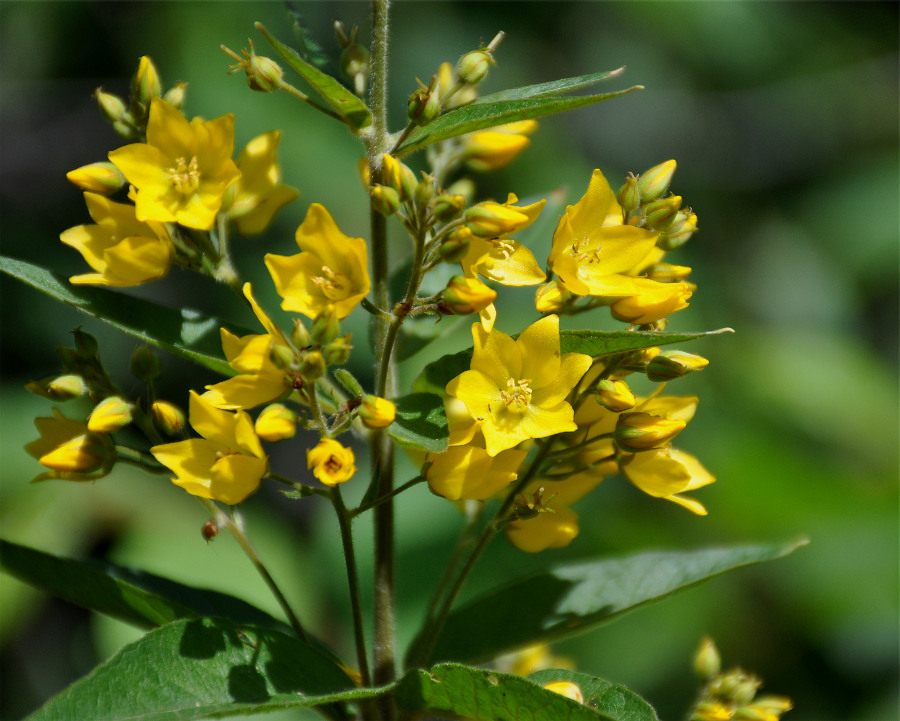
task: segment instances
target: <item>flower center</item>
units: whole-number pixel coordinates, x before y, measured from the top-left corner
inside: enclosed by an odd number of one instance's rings
[[[507,390],[499,392],[509,411],[522,412],[527,409],[530,403],[532,395],[532,390],[529,386],[532,380],[528,379],[515,380],[511,376],[507,382]]]
[[[585,263],[600,262],[600,257],[601,245],[598,243],[595,249],[586,249],[589,242],[589,237],[585,236],[581,241],[577,240],[572,243],[570,250],[570,254],[575,257],[579,263]]]
[[[334,475],[341,471],[343,467],[342,461],[336,455],[330,455],[323,465],[329,475]]]
[[[503,257],[503,259],[508,261],[514,249],[514,245],[505,238],[493,238],[488,241],[494,246],[495,251],[498,251]]]
[[[183,195],[188,195],[194,193],[199,186],[200,178],[199,164],[196,156],[192,156],[188,162],[184,157],[180,157],[175,160],[175,166],[166,169],[171,183],[178,192]]]
[[[311,280],[323,294],[330,300],[342,300],[346,298],[348,294],[346,289],[348,285],[346,276],[338,271],[336,271],[327,266],[322,265],[322,276],[313,276]]]

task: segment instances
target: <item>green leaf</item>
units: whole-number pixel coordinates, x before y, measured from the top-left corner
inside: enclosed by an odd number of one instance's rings
[[[230,376],[235,373],[221,355],[220,326],[225,325],[240,335],[245,335],[253,332],[193,310],[168,308],[152,302],[101,288],[71,285],[64,276],[27,262],[0,256],[0,270],[44,293],[143,341],[200,364],[220,374]]]
[[[453,109],[443,114],[427,125],[416,130],[409,137],[393,154],[398,157],[414,152],[431,144],[476,131],[516,121],[541,117],[587,106],[632,92],[643,86],[635,86],[622,91],[592,95],[572,97],[560,97],[561,93],[588,86],[614,74],[614,73],[599,73],[514,89],[484,97],[468,105]]]
[[[293,49],[277,40],[262,24],[257,22],[255,26],[290,67],[302,77],[338,114],[355,132],[372,124],[372,114],[364,102],[334,78],[302,59]]]
[[[540,642],[580,633],[642,605],[733,569],[786,556],[807,541],[801,540],[783,545],[755,545],[685,551],[648,552],[626,557],[561,566],[517,581],[486,594],[451,612],[435,646],[430,661],[452,660],[473,663],[486,661],[504,653]]]
[[[417,669],[409,672],[401,679],[396,690],[396,701],[401,713],[416,714],[417,718],[440,715],[482,721],[596,721],[615,719],[621,721],[657,721],[651,708],[644,704],[650,714],[622,716],[582,704],[542,687],[529,679],[456,664],[441,664],[427,671]],[[629,710],[637,708],[637,703],[628,703]]]
[[[149,632],[139,640],[124,647],[110,659],[54,697],[30,717],[28,721],[120,721],[125,718],[146,721],[177,721],[318,706],[333,718],[348,718],[346,711],[334,702],[377,696],[379,691],[356,689],[348,676],[330,659],[295,639],[267,628],[235,624],[223,619],[194,619],[176,621]]]
[[[543,670],[529,675],[528,678],[542,686],[557,682],[568,682],[576,684],[582,691],[584,705],[597,710],[619,721],[657,721],[657,715],[651,706],[639,696],[623,686],[611,683],[603,679],[572,671],[555,669],[557,670]]]
[[[98,561],[81,561],[59,557],[0,539],[0,568],[19,579],[79,606],[111,616],[140,627],[149,628],[165,624],[178,619],[188,619],[206,616],[221,616],[238,623],[252,624],[290,633],[289,627],[261,610],[237,598],[218,592],[191,587],[151,574]]]
[[[713,331],[677,333],[630,331],[603,331],[581,330],[571,331],[565,330],[560,332],[560,344],[562,353],[577,352],[599,357],[657,346],[686,342],[700,338],[734,331],[730,327]],[[473,348],[444,356],[426,366],[414,382],[413,390],[444,395],[447,383],[462,372],[470,369]]]
[[[404,447],[420,449],[431,452],[441,452],[447,449],[449,433],[442,398],[430,393],[414,393],[391,400],[396,405],[396,416],[394,421],[388,428],[389,435],[399,444]]]

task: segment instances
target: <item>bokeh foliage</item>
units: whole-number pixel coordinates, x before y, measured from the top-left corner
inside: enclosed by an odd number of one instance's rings
[[[767,690],[793,697],[792,719],[875,721],[896,711],[898,667],[897,385],[898,11],[894,3],[535,3],[399,2],[393,11],[393,127],[415,82],[501,28],[508,33],[484,92],[627,65],[623,86],[641,82],[647,89],[607,104],[544,121],[528,152],[481,187],[501,198],[511,189],[525,200],[564,187],[577,200],[595,166],[613,178],[672,157],[680,162],[673,187],[692,202],[702,229],[680,255],[701,288],[670,329],[683,331],[730,325],[737,334],[703,340],[690,348],[713,359],[710,369],[670,390],[699,393],[703,401],[684,442],[720,479],[703,494],[711,515],[700,520],[669,504],[655,503],[618,479],[610,479],[579,508],[583,533],[570,548],[547,555],[548,562],[605,552],[811,537],[811,544],[784,561],[726,576],[556,648],[576,658],[579,670],[625,684],[656,704],[661,718],[676,718],[694,693],[688,661],[701,634],[716,636],[727,662],[738,661],[767,678]],[[115,140],[89,95],[97,85],[123,94],[139,55],[152,55],[166,82],[189,80],[187,114],[236,113],[237,147],[264,130],[280,128],[285,181],[301,190],[301,197],[263,238],[237,245],[238,258],[271,308],[274,292],[261,274],[261,252],[291,252],[294,231],[308,203],[323,202],[351,235],[367,235],[365,198],[355,170],[360,149],[342,128],[283,97],[251,94],[240,77],[227,78],[220,43],[241,47],[257,19],[285,39],[291,28],[281,3],[3,3],[0,7],[1,216],[3,252],[68,274],[82,271],[82,259],[56,241],[61,230],[86,221],[81,194],[64,179],[65,171],[103,157]],[[54,347],[78,324],[98,336],[112,374],[125,382],[134,342],[5,279],[2,286],[2,534],[9,539],[59,553],[100,557],[239,595],[277,614],[250,567],[226,538],[204,545],[198,506],[163,480],[122,469],[94,485],[26,484],[38,467],[20,448],[36,436],[30,419],[49,410],[21,386],[55,369]],[[4,689],[0,716],[18,719],[136,634],[134,630],[43,598],[3,576],[0,664]],[[342,635],[334,610],[345,604],[340,557],[332,520],[298,501],[272,521],[280,500],[262,492],[247,504],[248,523],[260,548],[305,616]],[[410,574],[399,590],[400,614],[418,614],[459,520],[447,504],[421,489],[400,499],[400,563]],[[313,2],[298,7],[328,53],[333,17],[366,26],[367,4]],[[218,305],[220,316],[246,321],[230,295],[210,283],[166,284],[170,305]],[[468,591],[473,594],[526,564],[521,553],[500,543],[491,551]],[[195,389],[214,380],[202,371],[166,357],[172,392],[187,380]],[[499,310],[503,331],[522,325],[516,314],[529,292]],[[546,250],[552,225],[535,243],[538,257]],[[431,358],[422,354],[407,364],[411,374]],[[469,328],[465,321],[452,330],[460,340]],[[274,466],[298,462],[275,455]]]

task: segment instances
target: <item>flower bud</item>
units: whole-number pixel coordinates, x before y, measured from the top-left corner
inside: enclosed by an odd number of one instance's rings
[[[487,172],[499,170],[513,161],[531,142],[529,138],[524,135],[515,133],[509,133],[493,130],[489,130],[474,133],[464,141],[463,157],[470,168],[477,172]]]
[[[274,442],[291,438],[296,434],[297,420],[297,413],[282,404],[277,403],[269,405],[263,409],[257,418],[254,427],[257,434],[263,441]]]
[[[455,228],[440,245],[438,249],[438,253],[445,262],[452,263],[458,262],[465,256],[469,249],[472,233],[467,227]]]
[[[777,718],[792,709],[793,705],[790,699],[782,696],[764,695],[755,698],[751,706],[755,708],[773,715]]]
[[[302,349],[306,348],[312,344],[312,337],[309,331],[306,327],[302,319],[298,318],[294,318],[290,339],[294,346],[299,349]]]
[[[174,108],[179,110],[183,107],[185,100],[186,90],[188,83],[184,82],[178,82],[163,95],[163,100]]]
[[[672,222],[660,235],[657,241],[658,247],[666,251],[672,251],[684,245],[697,230],[697,215],[684,211],[680,211],[675,217]]]
[[[113,123],[123,121],[126,115],[126,107],[124,101],[119,96],[103,91],[102,88],[97,88],[94,94],[94,96],[98,103],[101,112],[106,119]]]
[[[149,382],[159,377],[161,373],[160,361],[158,356],[152,351],[150,347],[146,346],[139,346],[133,353],[130,360],[130,368],[133,375],[143,382]]]
[[[113,433],[128,425],[132,419],[131,409],[129,404],[121,398],[116,396],[112,396],[103,400],[94,408],[87,421],[88,430],[97,433]]]
[[[319,378],[325,373],[326,363],[324,356],[320,351],[309,351],[303,358],[300,364],[299,372],[302,379],[307,382],[313,381]]]
[[[441,193],[431,200],[432,214],[436,221],[446,222],[458,215],[465,205],[466,201],[464,196],[460,194]]]
[[[394,421],[396,413],[396,407],[391,401],[368,394],[363,396],[361,404],[358,409],[358,414],[363,423],[368,427],[374,429],[383,428],[389,425]]]
[[[99,351],[99,346],[95,337],[77,327],[73,332],[75,347],[79,357],[83,359],[95,359]]]
[[[340,324],[334,306],[330,305],[318,313],[312,323],[311,336],[315,345],[324,346],[336,338],[340,332]]]
[[[492,303],[497,298],[497,293],[477,278],[469,278],[459,275],[455,275],[450,280],[443,293],[443,301],[445,306],[455,314],[462,315],[478,312]]]
[[[633,174],[629,174],[626,178],[625,182],[620,188],[617,193],[617,199],[619,204],[626,213],[633,211],[641,204],[641,194],[638,179]]]
[[[358,75],[369,75],[370,55],[369,50],[355,42],[352,42],[346,46],[341,54],[339,63],[341,70],[347,78],[352,80]]]
[[[88,390],[87,385],[82,376],[74,374],[67,374],[58,377],[52,380],[47,384],[46,389],[52,399],[62,401],[80,397],[84,395]]]
[[[431,122],[440,114],[441,110],[439,95],[436,89],[437,83],[437,76],[433,76],[429,86],[422,85],[410,95],[407,107],[407,118],[416,125],[423,126]]]
[[[692,271],[690,267],[664,263],[659,263],[651,266],[646,270],[646,277],[652,280],[664,282],[684,280]]]
[[[638,179],[638,185],[641,196],[644,202],[651,201],[662,197],[668,189],[677,165],[676,160],[670,160],[657,165],[641,174]]]
[[[669,350],[661,352],[646,365],[646,372],[649,380],[656,382],[666,381],[685,376],[690,373],[699,371],[706,367],[709,363],[708,359],[698,355],[678,350]]]
[[[418,182],[414,192],[414,199],[418,205],[425,206],[429,203],[434,196],[435,192],[434,178],[426,173],[422,172],[422,177]]]
[[[715,690],[716,695],[729,702],[741,706],[751,703],[762,684],[762,680],[757,677],[743,672],[738,669],[734,669],[718,679]]]
[[[210,541],[218,535],[219,531],[218,524],[212,519],[208,519],[201,528],[201,535],[207,542]]]
[[[132,82],[132,100],[140,104],[149,108],[150,100],[155,97],[160,97],[162,93],[162,84],[157,69],[149,56],[142,56],[139,62],[139,66]]]
[[[92,433],[77,436],[63,443],[48,453],[43,455],[38,459],[41,464],[55,471],[69,473],[78,472],[83,473],[97,470],[107,461],[109,450],[107,446],[100,437]]]
[[[387,217],[396,213],[400,205],[400,194],[390,186],[376,185],[371,188],[370,193],[372,200],[372,205],[375,210],[382,215]]]
[[[392,188],[399,193],[400,197],[405,201],[410,201],[414,198],[417,181],[415,175],[411,169],[403,163],[386,153],[383,157],[383,173],[384,183]]]
[[[512,234],[526,225],[530,222],[528,216],[511,206],[501,204],[491,201],[485,201],[469,208],[464,215],[466,227],[477,237],[487,239]]]
[[[459,80],[469,85],[475,85],[479,83],[486,77],[491,65],[495,63],[491,54],[487,49],[479,49],[467,53],[460,57],[456,69],[456,73]]]
[[[355,458],[352,450],[332,439],[322,438],[316,447],[307,451],[307,466],[313,473],[317,479],[325,485],[331,487],[347,481],[356,473]]]
[[[773,721],[773,715],[752,705],[748,705],[737,708],[731,717],[732,721]]]
[[[541,313],[558,313],[562,311],[567,303],[572,297],[571,293],[559,279],[555,279],[540,286],[536,291],[535,304],[537,310]]]
[[[353,347],[350,342],[352,333],[345,336],[336,338],[322,347],[322,353],[327,363],[331,365],[342,365],[347,362]]]
[[[714,701],[700,701],[695,707],[688,721],[721,721],[732,718],[732,710],[725,705]]]
[[[612,314],[616,319],[636,325],[644,325],[658,321],[688,306],[688,300],[692,295],[692,285],[684,282],[670,283],[662,283],[638,277],[635,281],[635,287],[639,290],[638,294],[615,301],[610,307]]]
[[[627,383],[621,380],[602,379],[597,385],[595,392],[595,398],[600,405],[609,410],[616,413],[632,409],[636,404],[635,398]]]
[[[620,448],[629,452],[638,452],[658,448],[666,444],[686,426],[686,421],[679,419],[673,419],[656,416],[641,412],[628,412],[620,416],[615,429],[615,441]]]
[[[83,166],[68,172],[66,176],[68,180],[83,190],[100,194],[107,195],[115,192],[124,186],[125,180],[114,164],[107,162],[98,162]]]
[[[657,229],[667,225],[673,221],[681,206],[682,202],[681,196],[669,196],[669,197],[656,200],[646,203],[643,207],[645,220],[644,221],[644,227],[650,229]]]
[[[283,75],[283,69],[273,60],[264,56],[259,56],[252,52],[252,47],[246,66],[246,72],[248,85],[251,89],[262,92],[271,92],[279,89]]]
[[[172,403],[167,401],[155,401],[151,406],[151,411],[157,426],[164,434],[172,436],[181,433],[185,425],[185,414],[179,407]]]
[[[571,699],[579,703],[584,703],[584,698],[583,693],[580,687],[572,682],[563,681],[545,684],[543,688]]]
[[[693,663],[694,670],[698,678],[704,681],[712,678],[721,672],[721,660],[718,649],[712,639],[707,637],[701,640],[700,645],[695,655]]]
[[[282,370],[293,368],[296,360],[296,356],[293,348],[287,346],[281,343],[272,343],[269,347],[268,352],[269,358],[276,367]]]
[[[465,177],[457,180],[450,185],[446,192],[452,195],[462,195],[466,203],[470,202],[476,196],[477,187],[474,181],[470,178]]]

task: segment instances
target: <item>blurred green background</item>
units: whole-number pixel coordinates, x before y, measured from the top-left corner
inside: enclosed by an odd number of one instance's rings
[[[527,154],[479,185],[486,196],[532,199],[562,188],[571,203],[583,194],[593,168],[601,168],[613,183],[671,157],[680,162],[672,188],[698,213],[701,231],[673,260],[693,267],[697,289],[690,308],[675,315],[671,329],[697,330],[731,326],[738,332],[686,348],[712,358],[706,372],[669,386],[671,392],[700,394],[700,410],[678,443],[701,459],[719,481],[696,495],[711,511],[705,519],[645,496],[620,479],[609,479],[578,506],[583,532],[569,548],[530,557],[498,542],[479,566],[468,592],[551,563],[648,548],[673,548],[809,537],[812,543],[785,560],[724,576],[554,648],[584,671],[627,685],[654,703],[663,719],[681,718],[695,691],[689,661],[702,634],[715,636],[725,659],[766,677],[766,691],[793,697],[795,721],[896,719],[898,699],[898,7],[896,3],[584,3],[399,2],[393,6],[392,128],[402,126],[406,95],[444,60],[453,60],[502,28],[508,33],[483,92],[624,66],[628,69],[609,89],[641,83],[645,91],[543,122]],[[282,3],[7,2],[0,4],[0,186],[3,253],[70,274],[84,272],[83,260],[56,240],[61,230],[88,221],[81,195],[63,176],[120,144],[90,98],[96,86],[124,95],[140,55],[152,55],[166,84],[189,80],[187,116],[236,113],[237,150],[254,135],[278,127],[285,181],[302,192],[266,236],[236,243],[239,266],[271,309],[277,299],[260,261],[262,252],[293,253],[293,232],[311,202],[325,203],[347,234],[367,236],[365,197],[355,171],[361,147],[339,125],[284,96],[252,94],[241,77],[228,77],[221,42],[239,51],[250,37],[267,52],[251,23],[259,19],[283,40],[293,35]],[[2,277],[1,519],[3,537],[59,554],[103,558],[245,597],[275,614],[277,608],[230,538],[205,543],[198,532],[206,517],[198,504],[166,481],[121,468],[96,484],[27,484],[41,469],[21,448],[37,436],[31,420],[50,411],[50,403],[24,392],[24,383],[57,370],[56,348],[79,325],[100,338],[102,357],[127,392],[141,392],[126,364],[136,342]],[[19,719],[139,633],[133,629],[56,601],[3,576],[0,590],[1,718]],[[349,619],[336,522],[317,500],[288,501],[266,488],[244,504],[251,535],[307,623],[347,653]],[[400,501],[399,524],[401,637],[408,639],[461,521],[450,505],[419,487]],[[132,292],[176,306],[201,307],[251,326],[252,320],[223,289],[173,273],[167,280]],[[367,3],[299,3],[306,22],[333,58],[333,19],[367,26]],[[215,378],[166,356],[164,394],[184,404],[185,384],[198,389]],[[526,312],[532,294],[502,291],[499,327],[512,333],[535,318]],[[468,322],[447,320],[446,344],[406,363],[408,381],[427,359],[468,344]],[[273,453],[274,468],[290,474],[303,460],[301,443]],[[525,239],[543,259],[554,218]],[[371,539],[363,521],[356,527],[363,557]],[[365,379],[372,365],[361,353],[352,368]],[[605,313],[589,319],[594,328],[614,327]],[[353,327],[360,347],[366,336],[361,319]]]

